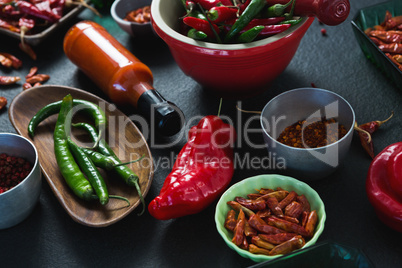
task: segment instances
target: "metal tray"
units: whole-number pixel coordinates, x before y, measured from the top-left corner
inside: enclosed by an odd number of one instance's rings
[[[368,37],[364,32],[365,29],[382,23],[384,19],[386,10],[391,12],[393,16],[402,15],[402,0],[392,0],[376,5],[361,9],[354,18],[351,23],[356,38],[365,56],[379,68],[381,72],[394,82],[396,86],[402,88],[402,72]]]
[[[63,16],[58,22],[51,25],[50,26],[39,33],[31,35],[25,35],[24,39],[26,43],[27,43],[34,46],[39,44],[50,35],[59,28],[67,22],[72,18],[78,15],[85,7],[83,6],[77,6],[72,9]],[[10,36],[19,40],[20,38],[20,33],[18,33],[2,28],[0,28],[0,34],[4,34]]]

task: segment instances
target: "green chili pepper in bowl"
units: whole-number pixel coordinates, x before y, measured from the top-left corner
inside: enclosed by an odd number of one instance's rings
[[[258,25],[246,31],[239,36],[237,40],[241,43],[245,43],[252,42],[265,27],[266,26],[260,25]]]
[[[263,0],[251,0],[250,4],[248,5],[244,11],[236,21],[226,35],[224,41],[226,43],[231,41],[243,28],[247,26],[248,23],[258,15],[265,6],[267,1]]]

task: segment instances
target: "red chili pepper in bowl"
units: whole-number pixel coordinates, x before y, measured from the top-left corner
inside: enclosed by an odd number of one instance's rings
[[[214,23],[221,23],[229,19],[233,19],[236,18],[238,9],[234,7],[220,6],[215,6],[217,7],[213,7],[207,11],[207,15],[209,20]]]
[[[194,0],[192,1],[196,3],[196,4],[200,4],[205,10],[208,10],[212,8],[212,7],[219,6],[217,5],[221,3],[221,0]]]
[[[160,220],[167,220],[197,213],[203,210],[222,194],[231,181],[234,171],[232,147],[235,139],[236,133],[232,126],[223,122],[218,116],[206,116],[200,120],[198,124],[190,129],[189,134],[188,141],[181,150],[171,172],[165,180],[159,195],[149,203],[148,210],[153,217]]]
[[[382,222],[391,228],[399,232],[402,232],[402,196],[396,192],[391,183],[391,179],[401,184],[402,177],[400,172],[395,172],[391,163],[400,163],[399,154],[402,149],[402,142],[398,142],[390,145],[375,157],[370,166],[369,169],[366,182],[366,192],[369,200],[372,205],[373,206],[378,217]]]

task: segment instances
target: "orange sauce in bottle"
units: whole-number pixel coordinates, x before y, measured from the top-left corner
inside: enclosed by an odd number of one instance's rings
[[[100,87],[107,96],[117,105],[132,105],[143,115],[149,120],[154,116],[153,121],[156,132],[166,136],[175,134],[181,129],[183,116],[181,111],[172,103],[166,101],[153,87],[153,76],[151,70],[120,43],[100,25],[91,21],[82,21],[73,26],[65,35],[63,47],[66,56]]]

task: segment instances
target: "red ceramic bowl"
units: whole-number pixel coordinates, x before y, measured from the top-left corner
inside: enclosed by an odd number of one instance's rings
[[[179,26],[179,19],[183,14],[183,8],[179,0],[153,0],[151,6],[152,25],[155,31],[168,45],[175,60],[184,73],[192,78],[206,88],[212,90],[222,96],[229,96],[237,98],[255,95],[267,89],[268,85],[287,67],[294,55],[302,38],[314,19],[313,17],[303,19],[303,21],[284,32],[268,38],[245,44],[219,44],[194,40],[178,32]]]

